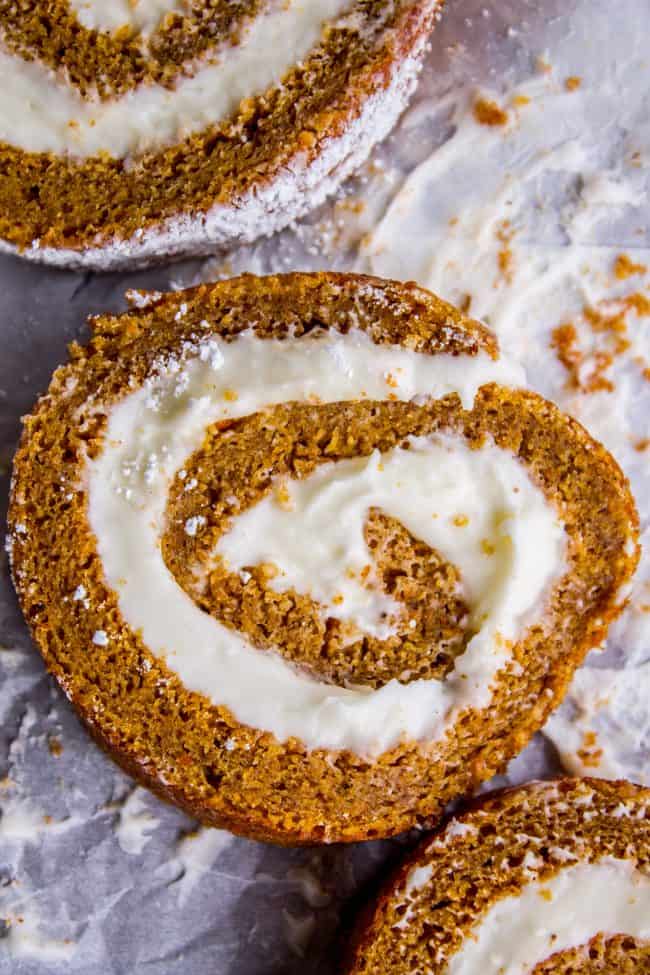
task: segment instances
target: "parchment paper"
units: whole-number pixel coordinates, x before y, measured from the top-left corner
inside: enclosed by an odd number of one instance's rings
[[[650,319],[636,295],[647,295],[647,274],[615,275],[618,255],[649,266],[648,154],[650,149],[649,68],[644,49],[650,28],[648,0],[451,0],[436,32],[418,93],[395,133],[337,198],[304,223],[266,242],[206,261],[129,275],[98,276],[48,271],[12,259],[0,258],[0,503],[4,517],[11,458],[19,433],[19,421],[65,356],[67,342],[87,336],[83,318],[91,312],[121,309],[125,287],[167,289],[244,270],[262,272],[300,268],[352,268],[420,281],[488,320],[506,346],[526,364],[531,384],[575,414],[614,451],[635,488],[644,533],[650,521],[650,383],[643,373],[650,355]],[[204,830],[127,779],[92,744],[46,673],[21,621],[3,555],[0,573],[0,858],[0,974],[33,975],[63,971],[93,975],[328,973],[336,971],[337,941],[368,887],[416,836],[346,848],[287,851]],[[648,748],[650,736],[650,564],[644,555],[628,607],[611,634],[605,654],[592,654],[561,710],[496,785],[566,770],[649,780]],[[480,126],[473,113],[479,96],[497,103],[507,117],[502,126]],[[575,329],[571,363],[563,365],[553,344],[556,327],[569,323]],[[598,329],[586,309],[600,314]]]

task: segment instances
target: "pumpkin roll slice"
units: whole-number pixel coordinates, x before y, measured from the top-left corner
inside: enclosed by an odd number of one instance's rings
[[[15,463],[10,518],[13,574],[26,619],[50,669],[97,740],[131,773],[202,821],[277,842],[343,841],[390,835],[440,814],[446,804],[499,771],[545,721],[588,649],[600,643],[620,607],[638,555],[636,515],[626,481],[609,453],[553,405],[524,388],[520,369],[501,355],[493,334],[417,286],[352,275],[295,274],[268,278],[243,277],[174,294],[134,297],[128,314],[95,317],[90,344],[76,346],[26,423]]]
[[[0,0],[0,249],[59,266],[97,269],[126,269],[176,257],[202,254],[276,232],[321,203],[368,155],[374,145],[388,134],[411,95],[431,32],[444,0],[149,0],[106,2],[102,0]]]
[[[418,846],[385,887],[376,904],[361,918],[353,940],[345,975],[412,975],[415,971],[435,975],[591,975],[646,975],[650,970],[650,791],[623,781],[565,780],[530,785],[485,797]]]

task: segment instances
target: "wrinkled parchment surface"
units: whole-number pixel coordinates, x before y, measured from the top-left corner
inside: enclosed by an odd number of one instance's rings
[[[85,338],[85,315],[122,306],[125,287],[169,288],[245,270],[261,272],[297,268],[355,268],[419,281],[489,321],[511,353],[523,359],[532,385],[573,413],[612,449],[633,483],[646,540],[650,517],[650,383],[643,375],[650,362],[650,318],[637,295],[647,295],[648,274],[615,275],[620,253],[642,267],[650,265],[648,174],[650,111],[644,102],[650,76],[645,44],[650,28],[648,0],[448,0],[447,14],[436,32],[418,94],[395,133],[343,193],[304,224],[268,242],[208,261],[132,275],[98,276],[47,271],[7,258],[0,259],[0,502],[4,514],[11,458],[19,432],[19,422],[74,338]],[[0,831],[0,974],[31,975],[62,971],[92,975],[334,973],[335,941],[365,889],[413,837],[346,848],[288,852],[202,829],[133,784],[87,739],[63,697],[48,678],[22,623],[2,556],[0,588]],[[650,562],[644,555],[627,610],[611,634],[605,653],[592,654],[558,715],[509,770],[508,782],[549,774],[558,769],[650,780]],[[478,96],[497,103],[508,118],[502,126],[479,125],[473,114]],[[561,364],[553,331],[564,324],[574,326],[569,361]]]

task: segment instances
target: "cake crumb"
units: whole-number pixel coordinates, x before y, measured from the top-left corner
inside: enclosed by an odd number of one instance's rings
[[[514,255],[510,245],[514,232],[510,227],[509,221],[505,220],[501,224],[496,233],[497,238],[502,245],[498,251],[497,258],[499,272],[503,280],[508,284],[512,283],[514,267]]]
[[[620,300],[625,310],[632,311],[640,317],[650,316],[650,298],[646,295],[640,292],[636,292]]]
[[[639,274],[645,274],[647,267],[640,263],[636,263],[631,260],[627,254],[619,254],[616,259],[614,265],[614,274],[617,279],[624,280],[632,276]]]
[[[50,736],[47,741],[49,751],[51,755],[55,757],[59,757],[63,752],[63,746],[60,739],[56,736]]]
[[[473,107],[473,114],[475,119],[479,124],[492,127],[505,126],[509,119],[508,113],[495,102],[481,97],[476,100]]]
[[[557,357],[568,373],[568,387],[584,393],[611,392],[615,389],[614,384],[605,374],[614,361],[614,352],[598,349],[591,355],[591,369],[588,375],[583,375],[585,365],[590,359],[580,349],[577,329],[573,323],[565,323],[552,330],[551,347],[556,350]],[[620,352],[629,345],[625,339],[621,339],[621,345],[616,344],[615,352]],[[593,328],[594,332],[600,330],[598,326],[604,323],[595,314]]]
[[[270,580],[277,577],[280,573],[279,567],[271,562],[260,563],[259,570],[264,580]]]
[[[595,731],[586,731],[583,736],[582,748],[577,750],[577,754],[586,768],[597,768],[600,764],[603,754],[602,749],[597,747],[597,737]]]

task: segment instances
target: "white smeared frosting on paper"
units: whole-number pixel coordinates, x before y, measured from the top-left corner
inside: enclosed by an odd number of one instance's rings
[[[466,936],[459,951],[452,956],[443,975],[526,975],[552,954],[585,945],[598,934],[609,936],[624,934],[641,940],[650,939],[650,877],[637,869],[633,861],[608,858],[592,863],[581,863],[563,868],[549,880],[530,882],[516,895],[503,898],[492,905]]]
[[[163,18],[170,13],[185,13],[190,6],[189,0],[108,0],[68,0],[71,8],[84,27],[105,32],[112,32],[126,26],[144,34],[150,33],[157,28]]]
[[[236,842],[236,837],[228,831],[214,828],[199,827],[199,829],[183,835],[177,842],[172,860],[158,869],[157,873],[163,876],[167,875],[170,868],[176,876],[169,885],[176,893],[179,908],[183,908],[202,881],[209,873],[212,866],[231,845]]]
[[[172,89],[156,83],[142,83],[124,94],[106,101],[84,99],[76,89],[37,61],[27,61],[0,50],[0,140],[30,152],[48,152],[85,158],[104,152],[115,158],[122,158],[177,142],[220,121],[234,112],[241,101],[273,86],[320,41],[323,24],[344,12],[352,0],[290,0],[255,20],[243,30],[238,45],[225,46],[217,57],[205,62],[193,74],[180,78]]]
[[[632,294],[650,294],[649,176],[650,134],[646,86],[638,81],[647,75],[646,34],[637,27],[650,8],[638,0],[622,0],[614,33],[606,0],[581,0],[570,5],[555,4],[554,15],[524,24],[506,3],[493,9],[484,29],[480,18],[444,22],[437,40],[450,54],[425,70],[415,103],[404,117],[383,169],[376,167],[371,191],[364,184],[363,248],[354,269],[393,278],[412,278],[453,303],[470,302],[469,313],[489,323],[503,345],[524,364],[535,388],[581,422],[613,455],[629,479],[647,540],[642,538],[641,556],[628,605],[608,631],[605,660],[596,652],[575,675],[568,695],[546,728],[570,773],[622,777],[650,785],[650,504],[650,448],[639,449],[650,440],[650,384],[642,373],[650,342],[650,316],[625,300]],[[559,359],[552,332],[568,323],[576,329],[571,353],[577,363],[578,389]],[[509,117],[505,126],[479,125],[472,110],[479,94],[499,104]],[[599,330],[584,316],[585,308],[607,317],[621,314],[626,332]],[[618,256],[624,254],[637,270],[623,279],[614,273]],[[590,379],[600,373],[607,384],[590,389]],[[508,26],[497,40],[502,16]]]
[[[377,754],[404,739],[430,740],[443,734],[461,707],[485,707],[491,702],[490,681],[509,660],[509,649],[495,634],[513,638],[564,566],[564,533],[555,511],[512,456],[490,444],[479,451],[433,439],[411,445],[419,471],[444,459],[492,509],[480,516],[493,521],[497,548],[503,546],[503,560],[495,555],[494,577],[486,587],[487,618],[446,681],[390,682],[380,689],[344,688],[319,682],[296,669],[279,655],[255,649],[243,637],[200,610],[180,588],[162,560],[159,542],[165,527],[165,509],[170,480],[202,442],[208,425],[221,419],[245,416],[271,405],[294,401],[340,402],[362,398],[408,400],[457,392],[466,408],[470,408],[477,390],[488,382],[519,386],[522,372],[504,359],[493,361],[485,352],[477,356],[424,355],[401,347],[375,345],[365,333],[354,330],[345,335],[330,333],[283,340],[258,338],[246,331],[230,342],[214,337],[185,350],[184,358],[163,364],[144,384],[110,409],[103,450],[97,459],[87,462],[88,513],[108,584],[115,589],[124,620],[189,688],[230,709],[238,721],[273,732],[280,741],[294,735],[310,747],[349,748],[359,753]],[[429,475],[437,495],[431,499],[430,519],[456,485],[441,473]],[[437,541],[449,546],[448,557],[470,562],[463,545],[452,544],[453,532],[445,528]],[[386,455],[389,473],[405,462],[404,474],[413,474],[407,450]],[[327,467],[291,490],[308,491],[331,471]],[[477,503],[464,483],[457,494],[479,519]],[[418,486],[405,481],[403,491],[417,504],[425,503]],[[351,470],[339,465],[342,485],[345,493],[352,487]],[[426,514],[410,522],[419,531]],[[471,582],[473,567],[464,564]],[[324,497],[317,489],[315,503]],[[307,547],[319,542],[309,537]]]
[[[630,663],[622,669],[606,667],[583,667],[575,675],[563,707],[553,714],[545,726],[544,732],[553,743],[564,767],[573,775],[592,775],[613,779],[628,778],[643,785],[650,786],[650,711],[648,706],[650,682],[650,660],[635,666]]]
[[[120,805],[118,821],[115,830],[117,840],[122,850],[129,854],[139,856],[151,838],[151,834],[159,824],[159,819],[152,814],[148,807],[147,800],[150,794],[145,790],[136,786],[124,799]]]

